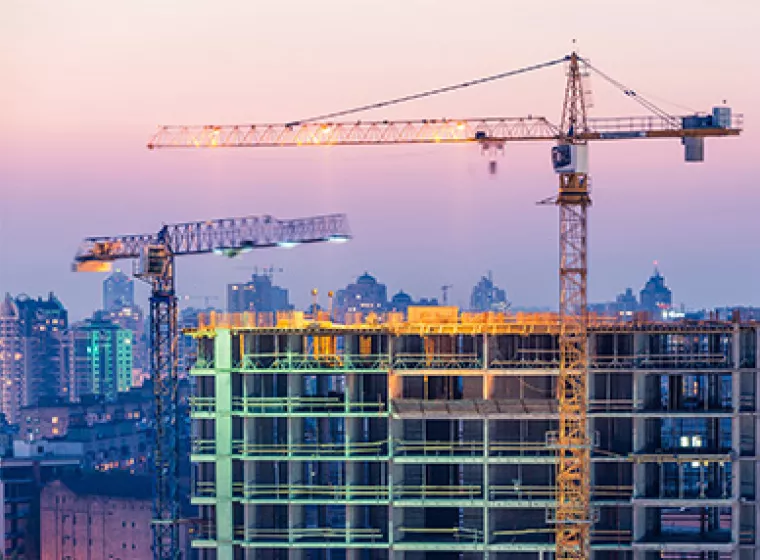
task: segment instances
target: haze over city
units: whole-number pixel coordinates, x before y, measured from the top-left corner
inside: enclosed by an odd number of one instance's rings
[[[660,99],[706,112],[724,100],[752,124],[760,91],[759,60],[754,40],[760,9],[752,2],[657,2],[503,3],[355,2],[134,2],[118,7],[93,1],[4,3],[0,20],[1,70],[6,85],[0,92],[0,181],[4,198],[0,213],[0,289],[37,295],[53,290],[81,317],[96,306],[102,277],[70,273],[70,261],[83,236],[155,231],[163,223],[260,213],[288,217],[346,211],[355,237],[351,244],[256,253],[231,262],[211,256],[179,262],[179,292],[222,295],[226,281],[246,279],[255,264],[284,267],[282,278],[298,304],[306,305],[310,288],[334,289],[368,269],[393,288],[433,296],[442,282],[453,284],[452,302],[466,301],[468,288],[489,268],[521,305],[554,306],[557,298],[557,212],[534,204],[557,190],[547,145],[509,145],[494,178],[475,146],[149,152],[144,146],[158,124],[208,122],[281,122],[460,81],[562,56],[576,44],[601,69],[677,114],[685,110]],[[678,140],[591,146],[593,206],[590,212],[590,300],[610,299],[638,277],[643,281],[655,258],[684,303],[693,307],[760,302],[756,287],[760,270],[755,246],[759,231],[754,163],[759,134],[749,126],[742,138],[707,142],[705,165],[684,165]],[[564,85],[563,71],[556,67],[525,76],[368,114],[372,118],[544,115],[558,122]],[[642,114],[640,107],[592,75],[594,116]],[[696,24],[709,26],[709,38],[693,35]]]

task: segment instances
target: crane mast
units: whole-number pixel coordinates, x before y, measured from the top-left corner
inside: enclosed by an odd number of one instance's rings
[[[591,203],[585,153],[587,145],[585,140],[578,140],[576,134],[585,132],[587,128],[583,85],[577,56],[574,52],[570,61],[560,130],[565,136],[554,150],[555,165],[569,154],[571,163],[558,169],[570,168],[559,173],[559,189],[556,203],[559,207],[560,290],[559,317],[561,327],[559,336],[560,362],[557,390],[559,421],[557,436],[556,496],[555,533],[556,555],[557,559],[586,559],[590,557],[590,439],[588,435],[587,414],[588,344],[587,331],[587,210]]]
[[[179,491],[179,455],[182,421],[178,413],[179,390],[177,297],[175,287],[175,256],[215,253],[234,256],[252,249],[320,242],[340,242],[350,240],[347,218],[342,213],[291,220],[278,220],[270,216],[252,216],[168,225],[155,234],[86,238],[74,258],[74,271],[105,271],[111,262],[122,259],[139,259],[135,274],[150,285],[150,358],[154,400],[155,444],[153,462],[153,557],[157,560],[180,560],[179,532],[181,517]]]
[[[483,152],[492,156],[502,151],[506,143],[548,141],[556,144],[552,149],[552,164],[559,177],[558,194],[550,200],[559,207],[560,290],[559,323],[560,368],[556,391],[559,413],[558,430],[547,434],[547,443],[557,450],[555,491],[556,507],[546,516],[555,526],[556,558],[584,560],[590,558],[590,529],[594,519],[590,498],[590,466],[591,444],[587,416],[588,343],[587,336],[587,212],[591,204],[587,151],[589,142],[646,139],[679,139],[685,147],[685,161],[703,161],[704,138],[739,136],[743,125],[743,115],[732,115],[729,107],[716,107],[711,114],[671,115],[604,73],[574,52],[562,58],[500,74],[317,117],[280,124],[188,125],[160,126],[148,143],[148,148],[284,147],[354,145],[478,144]],[[555,65],[566,62],[568,72],[560,124],[556,125],[543,117],[492,117],[441,119],[354,121],[335,121],[334,118],[452,91]],[[581,65],[590,69],[647,110],[647,116],[588,118]],[[490,168],[495,172],[495,162],[492,158]]]

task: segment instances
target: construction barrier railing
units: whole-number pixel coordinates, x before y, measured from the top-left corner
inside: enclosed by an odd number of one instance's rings
[[[277,499],[300,500],[388,500],[390,496],[389,488],[385,486],[369,485],[318,485],[312,484],[266,485],[249,483],[241,486],[239,490],[240,494],[234,493],[246,499],[255,500]]]
[[[394,446],[394,453],[398,456],[430,456],[434,457],[447,456],[482,456],[484,452],[484,446],[483,442],[471,441],[467,442],[437,441],[426,440],[420,441],[398,440]]]
[[[483,543],[485,532],[481,529],[462,527],[440,528],[412,527],[401,526],[397,529],[404,537],[404,539],[411,542],[438,541],[469,543]]]
[[[193,524],[190,528],[191,539],[196,540],[216,540],[216,523],[209,521],[200,521]]]
[[[740,544],[755,544],[756,534],[755,528],[751,526],[742,526],[740,529]]]
[[[234,368],[246,371],[254,371],[289,370],[296,371],[305,370],[309,371],[326,369],[331,371],[335,370],[350,371],[384,371],[389,369],[390,365],[389,356],[385,354],[321,354],[317,355],[291,352],[283,352],[281,353],[267,353],[247,354],[234,364]]]
[[[489,487],[489,498],[494,501],[507,500],[555,500],[556,491],[554,487],[545,485],[541,486],[517,485],[513,484],[511,485],[493,485]],[[633,490],[633,486],[619,486],[605,485],[603,486],[592,486],[592,500],[599,501],[622,500],[630,500]]]
[[[590,367],[598,369],[708,369],[729,368],[733,367],[729,356],[721,353],[679,353],[674,351],[670,353],[652,354],[643,353],[624,356],[593,356],[590,360]]]
[[[216,482],[210,481],[196,481],[193,486],[193,497],[206,498],[212,498],[216,496]]]
[[[482,359],[476,354],[454,353],[446,354],[442,353],[416,354],[399,353],[392,356],[392,367],[395,369],[442,369],[446,370],[453,369],[481,369],[483,366]]]
[[[216,399],[213,397],[201,397],[191,396],[189,400],[190,408],[192,413],[214,413],[216,409]]]
[[[192,365],[192,369],[213,369],[215,365],[215,361],[212,359],[198,357]]]
[[[191,441],[191,454],[202,455],[214,455],[216,451],[216,441],[212,439],[211,440],[201,439],[196,439],[192,438]]]
[[[740,411],[755,411],[756,407],[755,401],[756,401],[754,394],[740,394]]]
[[[241,538],[249,542],[290,542],[307,541],[318,542],[322,541],[353,542],[386,542],[387,538],[379,528],[363,528],[355,527],[349,528],[325,527],[264,528],[253,527],[248,527],[236,534],[236,538]]]
[[[494,457],[507,456],[549,456],[555,454],[555,449],[545,441],[541,442],[509,442],[491,441],[487,446],[481,441],[437,441],[427,440],[421,441],[399,440],[394,443],[394,452],[395,456],[416,457],[450,457],[483,456],[487,450],[489,455]]]
[[[356,402],[337,397],[233,397],[232,402],[233,413],[239,413],[256,415],[261,414],[271,414],[276,415],[306,413],[332,413],[336,414],[359,413],[368,415],[373,414],[381,414],[387,412],[387,404],[383,402]]]
[[[277,456],[286,457],[290,456],[329,457],[336,456],[387,457],[388,445],[387,440],[372,442],[326,443],[267,444],[250,443],[239,440],[234,440],[232,446],[233,454],[252,457],[261,456]]]
[[[233,496],[254,500],[292,500],[296,499],[311,500],[386,500],[391,498],[390,488],[383,485],[321,485],[309,484],[271,485],[248,483],[233,483]],[[484,498],[483,486],[478,484],[464,485],[409,485],[402,483],[393,487],[392,496],[394,501],[429,499],[449,499],[480,500]],[[497,501],[526,500],[533,501],[554,501],[555,491],[552,486],[504,485],[490,485],[487,492],[488,501]],[[627,500],[631,498],[633,486],[593,486],[592,491],[592,499],[596,501]],[[216,482],[195,482],[193,496],[202,498],[216,496]]]
[[[426,499],[428,500],[443,499],[478,500],[483,498],[483,490],[482,485],[411,485],[401,484],[393,487],[393,497],[395,501],[414,500]]]

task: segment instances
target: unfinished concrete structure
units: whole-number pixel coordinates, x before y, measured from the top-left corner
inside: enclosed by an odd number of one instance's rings
[[[559,354],[556,318],[544,315],[465,314],[453,308],[410,308],[408,321],[392,314],[339,325],[293,313],[272,320],[252,314],[211,316],[191,333],[198,339],[198,361],[192,371],[196,386],[192,401],[194,498],[203,521],[192,543],[206,559],[463,559],[528,560],[554,557],[552,518],[557,420],[555,390]],[[760,554],[756,544],[757,428],[759,381],[757,355],[760,325],[732,322],[622,323],[592,318],[590,332],[589,419],[594,442],[592,496],[596,521],[591,535],[594,559],[752,559]]]

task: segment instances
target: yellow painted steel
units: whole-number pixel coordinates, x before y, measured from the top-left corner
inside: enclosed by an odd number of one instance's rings
[[[587,209],[591,202],[588,187],[589,179],[583,168],[560,174],[557,202],[560,212],[560,331],[559,335],[560,365],[557,389],[559,424],[557,437],[558,453],[556,480],[555,544],[557,560],[587,560],[590,556],[590,533],[592,518],[590,506],[590,439],[588,434],[587,413],[588,342],[587,329]],[[575,139],[575,132],[584,132],[587,127],[583,85],[577,56],[574,52],[570,61],[561,126],[562,133],[568,135],[563,144],[582,145],[586,142]]]

